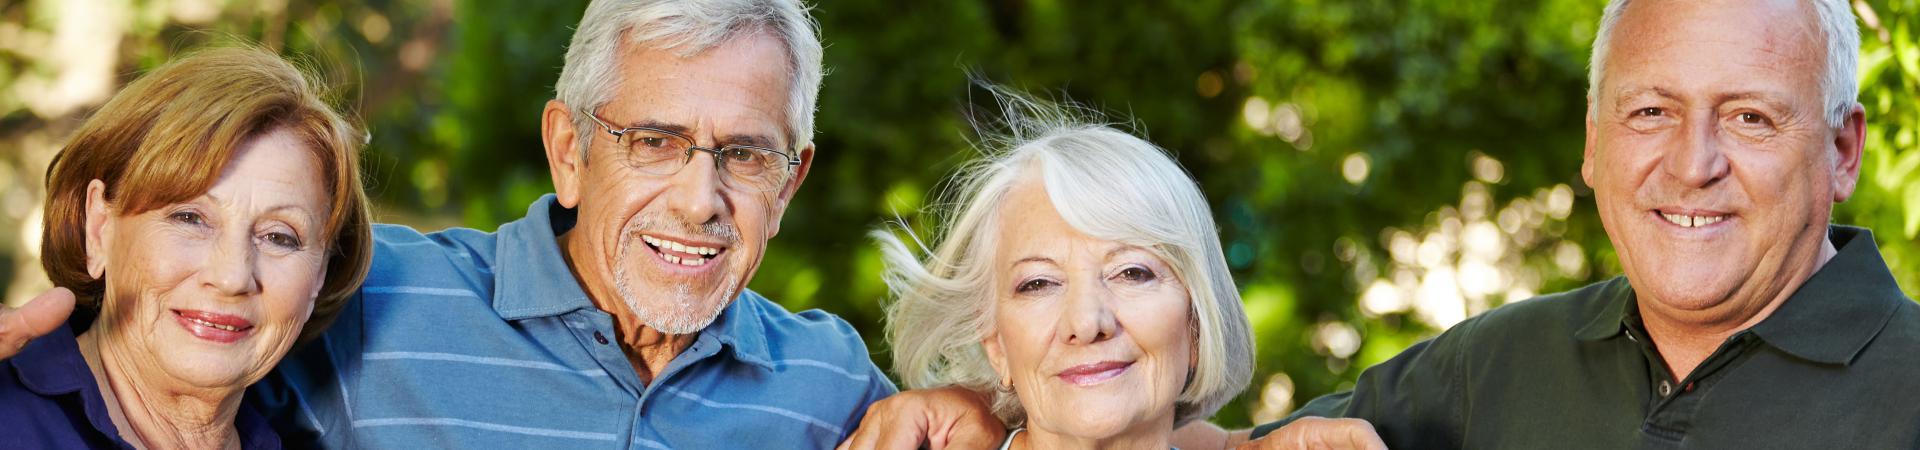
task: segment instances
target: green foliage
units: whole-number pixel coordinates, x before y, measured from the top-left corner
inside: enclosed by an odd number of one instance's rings
[[[1587,56],[1602,0],[1201,0],[1116,3],[1067,0],[916,1],[838,0],[817,5],[830,71],[820,99],[816,162],[751,286],[794,309],[817,308],[839,314],[864,333],[881,368],[890,367],[883,336],[880,260],[864,232],[896,218],[918,228],[930,225],[922,210],[948,173],[976,155],[968,113],[987,100],[968,86],[966,70],[995,81],[1092,105],[1175,154],[1207,192],[1256,334],[1258,375],[1246,394],[1215,417],[1224,426],[1246,426],[1350,383],[1361,371],[1470,314],[1536,293],[1560,291],[1619,273],[1618,264],[1579,177]],[[231,3],[212,25],[180,25],[152,7],[136,14],[124,66],[147,69],[202,41],[230,33],[345,68],[343,101],[356,107],[373,133],[367,169],[381,219],[432,229],[456,224],[488,230],[524,214],[527,203],[551,190],[540,142],[540,117],[583,2],[361,0],[318,4],[293,1],[277,12]],[[1907,181],[1920,175],[1920,7],[1912,0],[1866,0],[1861,99],[1870,124],[1859,190],[1836,210],[1835,221],[1872,227],[1903,286],[1920,289],[1920,184]],[[0,88],[37,69],[33,64],[0,65]],[[0,7],[0,19],[37,26],[31,8]],[[7,124],[25,120],[17,102],[0,97]]]

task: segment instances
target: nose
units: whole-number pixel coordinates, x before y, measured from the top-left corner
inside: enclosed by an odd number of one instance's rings
[[[1069,345],[1089,345],[1110,339],[1117,333],[1119,325],[1112,309],[1113,292],[1100,283],[1078,283],[1083,287],[1071,288],[1066,300],[1067,304],[1060,322],[1060,339]]]
[[[668,207],[682,219],[694,224],[711,223],[728,210],[727,201],[724,195],[720,171],[724,169],[719,166],[712,153],[699,150],[690,150],[689,159],[684,166],[667,181],[671,184],[664,193]]]
[[[258,293],[260,288],[255,267],[255,250],[252,237],[242,231],[215,241],[205,265],[200,272],[204,285],[225,298],[239,298]]]
[[[1668,150],[1662,161],[1662,170],[1672,178],[1691,188],[1705,188],[1726,177],[1730,171],[1730,167],[1717,136],[1718,130],[1713,120],[1693,121],[1700,124],[1687,132],[1683,133],[1679,143]]]

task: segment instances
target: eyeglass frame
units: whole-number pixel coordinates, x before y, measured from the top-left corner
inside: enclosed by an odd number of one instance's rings
[[[797,155],[770,147],[742,144],[729,144],[712,147],[703,147],[698,145],[696,140],[685,134],[660,128],[643,126],[630,126],[617,129],[591,111],[581,110],[580,112],[622,144],[633,145],[622,141],[626,134],[637,131],[644,131],[658,133],[682,139],[689,143],[681,168],[691,161],[694,152],[697,151],[710,154],[715,162],[717,171],[731,174],[726,168],[727,163],[722,152],[729,149],[743,149],[757,151],[780,156],[786,161],[785,167],[790,178],[802,162]],[[771,192],[781,190],[789,179],[770,189],[762,192]],[[656,175],[668,176],[672,173]],[[673,173],[677,173],[677,168]]]

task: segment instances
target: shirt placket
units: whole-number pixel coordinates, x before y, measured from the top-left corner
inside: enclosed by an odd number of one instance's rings
[[[1741,331],[1725,341],[1683,380],[1673,381],[1670,370],[1641,328],[1629,327],[1627,336],[1639,343],[1648,361],[1648,375],[1652,396],[1648,401],[1651,406],[1642,425],[1643,449],[1681,448],[1705,393],[1723,370],[1749,353],[1754,340],[1750,331]]]

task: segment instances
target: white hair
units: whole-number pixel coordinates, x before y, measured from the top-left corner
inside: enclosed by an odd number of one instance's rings
[[[822,50],[817,28],[802,0],[597,0],[589,4],[569,44],[554,95],[574,111],[574,127],[582,154],[589,144],[594,125],[581,111],[594,112],[609,102],[620,79],[620,46],[624,42],[675,52],[684,57],[694,55],[735,38],[765,32],[781,40],[787,49],[786,61],[791,73],[786,112],[788,138],[795,150],[812,145],[814,111],[823,73]]]
[[[1000,225],[998,212],[1010,189],[1023,180],[1040,179],[1056,212],[1074,229],[1093,237],[1145,248],[1167,263],[1187,288],[1198,351],[1196,367],[1175,403],[1175,426],[1210,416],[1244,389],[1252,376],[1252,341],[1250,328],[1225,260],[1208,204],[1191,177],[1161,149],[1135,136],[1076,117],[1070,109],[1049,106],[1005,89],[989,86],[1004,107],[1007,136],[988,139],[984,146],[1002,148],[960,170],[945,198],[953,200],[937,245],[923,261],[891,230],[874,230],[887,268],[884,277],[894,299],[887,309],[887,333],[894,356],[894,371],[910,389],[955,385],[993,394],[994,413],[1010,427],[1025,421],[1025,410],[1013,393],[993,389],[999,381],[980,343],[993,328],[992,258]],[[927,246],[913,237],[921,251]]]
[[[1858,26],[1853,12],[1845,0],[1805,0],[1811,3],[1816,16],[1819,34],[1824,37],[1826,52],[1826,64],[1820,79],[1821,90],[1824,97],[1825,117],[1831,127],[1837,128],[1843,125],[1858,96],[1859,84],[1857,73],[1860,43]],[[1613,0],[1606,7],[1593,43],[1590,64],[1588,97],[1589,101],[1589,120],[1593,119],[1605,65],[1613,33],[1631,0]]]

